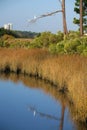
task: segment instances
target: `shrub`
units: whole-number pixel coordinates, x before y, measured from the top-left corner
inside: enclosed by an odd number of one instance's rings
[[[87,37],[83,37],[80,39],[81,43],[82,44],[83,44],[87,46]]]
[[[34,46],[38,48],[39,47],[50,47],[48,46],[52,43],[53,44],[57,44],[58,40],[58,35],[54,34],[53,34],[50,32],[45,32],[41,33],[42,34],[38,37],[37,37],[31,42],[32,46]]]
[[[80,55],[86,47],[84,44],[80,44],[82,45],[77,46],[77,51]]]
[[[57,36],[58,42],[62,41],[64,38],[64,34],[60,31],[58,31]]]
[[[0,39],[0,47],[4,47],[4,41],[1,41]]]
[[[1,38],[4,40],[13,39],[14,37],[12,35],[4,34]]]
[[[70,39],[79,38],[80,36],[80,32],[78,31],[69,31],[68,39]]]
[[[38,37],[34,39],[30,44],[29,48],[41,48],[43,46],[42,43],[41,39]]]
[[[50,44],[49,49],[49,51],[53,54],[57,53],[56,52],[56,44]]]
[[[79,40],[80,39],[75,38],[77,39],[71,40],[67,40],[67,41],[64,46],[64,49],[66,53],[68,52],[69,53],[73,53],[77,52],[77,46],[79,46],[81,44]]]
[[[55,44],[59,41],[60,41],[58,37],[58,35],[52,34],[49,36],[49,45],[51,43]]]
[[[83,53],[82,54],[86,56],[87,56],[87,46],[83,51]]]
[[[64,46],[66,41],[64,40],[58,43],[57,42],[56,50],[57,48],[57,53],[64,53]]]

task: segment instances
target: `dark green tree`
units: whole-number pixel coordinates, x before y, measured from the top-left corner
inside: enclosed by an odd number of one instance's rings
[[[87,0],[83,0],[83,10],[82,14],[83,18],[83,30],[86,31],[87,29]],[[76,13],[80,15],[80,0],[75,0],[75,5],[74,10]],[[79,18],[75,18],[75,16],[73,22],[79,26],[80,28],[80,16]]]

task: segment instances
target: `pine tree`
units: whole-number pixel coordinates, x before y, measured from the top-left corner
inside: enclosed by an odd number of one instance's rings
[[[83,30],[86,31],[87,29],[87,0],[83,0],[83,10],[82,14],[83,18]],[[78,14],[80,15],[80,0],[75,0],[75,4],[74,11]],[[80,17],[78,18],[74,18],[73,22],[79,26],[80,28]]]

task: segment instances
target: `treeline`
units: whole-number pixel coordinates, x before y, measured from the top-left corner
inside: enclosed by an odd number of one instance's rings
[[[87,56],[87,36],[85,35],[82,37],[80,37],[80,33],[79,31],[75,32],[77,31],[69,31],[68,35],[67,36],[63,35],[65,34],[59,31],[57,34],[54,34],[50,32],[43,32],[39,35],[32,39],[30,38],[15,38],[11,35],[6,35],[8,34],[3,35],[0,39],[0,47],[11,48],[25,48],[29,49],[34,48],[45,48],[53,54],[79,54]]]
[[[40,33],[33,32],[29,31],[19,31],[13,30],[9,30],[2,28],[0,28],[0,37],[6,34],[11,35],[16,38],[34,38],[40,34]]]

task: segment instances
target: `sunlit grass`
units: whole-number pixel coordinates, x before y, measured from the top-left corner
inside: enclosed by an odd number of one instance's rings
[[[7,49],[3,48],[5,49],[0,49],[0,70],[3,71],[7,72],[7,70],[13,72],[18,72],[16,73],[22,72],[20,73],[26,74],[31,76],[35,76],[39,78],[44,79],[47,81],[51,81],[49,82],[57,86],[58,91],[63,91],[68,90],[67,95],[73,102],[75,110],[76,111],[72,114],[76,114],[76,116],[74,115],[74,119],[76,120],[85,121],[87,117],[87,57],[85,57],[78,55],[51,55],[47,50],[41,49],[29,49],[31,50],[25,49]]]

